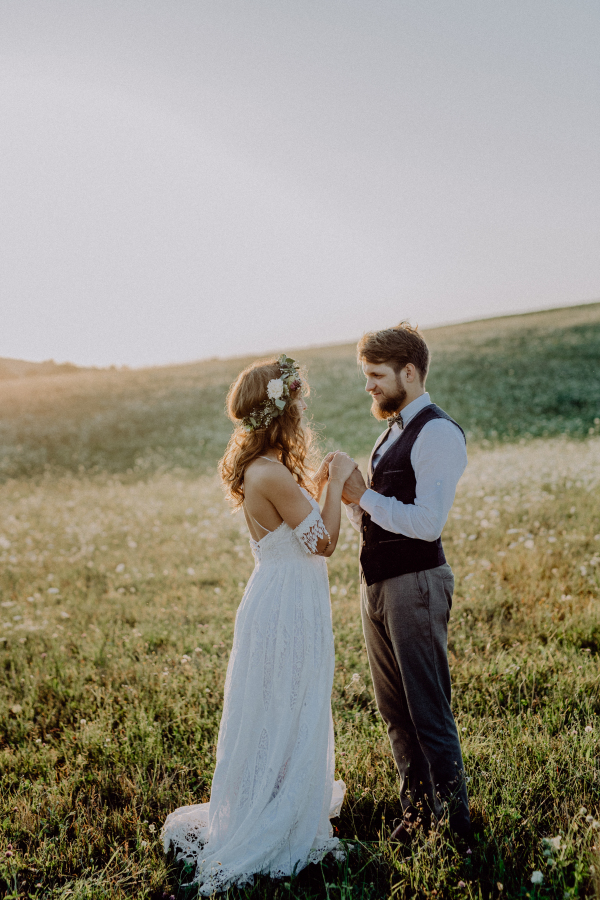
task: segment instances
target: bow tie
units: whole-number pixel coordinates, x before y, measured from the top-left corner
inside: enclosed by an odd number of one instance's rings
[[[398,424],[399,427],[402,431],[404,425],[401,413],[392,416],[387,419],[387,424],[389,430],[394,424]]]

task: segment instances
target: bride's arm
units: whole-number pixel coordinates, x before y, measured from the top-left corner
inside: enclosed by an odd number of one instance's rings
[[[329,477],[325,502],[321,514],[324,523],[332,541],[321,554],[325,556],[331,556],[335,549],[339,536],[340,528],[342,495],[345,482],[353,470],[358,466],[345,452],[337,451],[329,463]]]
[[[265,469],[260,487],[261,493],[275,508],[283,520],[294,531],[314,514],[315,523],[307,523],[317,540],[310,540],[310,547],[312,552],[330,557],[334,550],[339,536],[341,508],[341,498],[344,482],[356,464],[344,454],[336,454],[329,467],[329,478],[326,501],[320,516],[298,486],[290,472],[283,466],[275,466]],[[320,520],[326,532],[324,535]]]
[[[323,490],[327,482],[329,474],[329,465],[334,456],[336,451],[332,451],[325,456],[313,478],[313,481],[317,489],[316,498],[320,502]]]

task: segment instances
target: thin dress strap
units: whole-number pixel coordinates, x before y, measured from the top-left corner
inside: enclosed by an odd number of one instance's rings
[[[244,507],[248,515],[256,525],[257,525],[267,533],[271,533],[271,530],[268,529],[256,520],[249,512],[244,503]]]

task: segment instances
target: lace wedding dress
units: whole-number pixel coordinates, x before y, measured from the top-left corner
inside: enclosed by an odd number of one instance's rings
[[[179,857],[196,865],[194,879],[202,896],[252,882],[256,872],[282,878],[331,852],[342,854],[338,839],[333,838],[329,818],[338,815],[346,792],[343,781],[334,782],[334,743],[330,701],[334,666],[334,652],[326,559],[315,554],[317,542],[326,533],[316,501],[305,491],[314,509],[294,531],[284,523],[259,541],[250,541],[256,563],[236,616],[234,639],[225,682],[224,701],[210,802],[178,808],[168,816],[162,830],[166,853],[171,845]]]

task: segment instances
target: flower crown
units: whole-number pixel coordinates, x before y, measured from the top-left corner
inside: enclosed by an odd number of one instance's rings
[[[270,380],[267,385],[267,399],[242,420],[242,427],[249,433],[268,426],[276,418],[282,414],[291,399],[291,395],[300,388],[302,384],[298,367],[294,360],[282,354],[278,360],[278,364],[281,372],[280,378]]]

